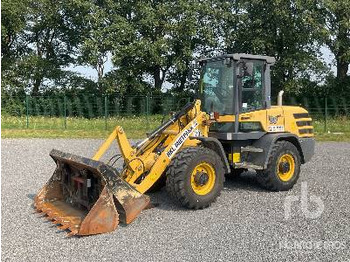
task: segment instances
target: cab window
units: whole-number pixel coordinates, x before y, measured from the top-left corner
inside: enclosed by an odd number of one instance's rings
[[[246,71],[242,79],[242,95],[241,112],[247,112],[262,109],[264,104],[263,103],[264,99],[263,98],[263,81],[264,61],[245,61],[245,67]]]
[[[231,62],[228,63],[226,59],[221,60],[207,61],[205,65],[202,70],[201,82],[200,87],[200,91],[202,95],[203,109],[206,112],[217,112],[221,115],[229,114],[233,114],[234,97],[234,93],[233,72],[233,66]]]

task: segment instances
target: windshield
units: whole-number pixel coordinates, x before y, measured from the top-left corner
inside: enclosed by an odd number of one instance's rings
[[[217,112],[221,115],[229,114],[233,114],[233,104],[234,100],[233,79],[234,72],[233,71],[233,64],[232,60],[228,65],[227,60],[222,59],[224,60],[208,61],[202,68],[200,91],[202,95],[203,110],[206,112]]]

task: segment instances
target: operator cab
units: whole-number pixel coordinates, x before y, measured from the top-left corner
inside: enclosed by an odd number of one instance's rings
[[[270,67],[274,64],[275,60],[273,57],[247,54],[228,54],[212,58],[206,58],[199,60],[201,68],[201,75],[199,87],[199,92],[201,96],[203,111],[207,112],[212,118],[229,119],[225,121],[219,121],[211,126],[211,131],[216,133],[219,139],[226,135],[230,134],[233,139],[250,139],[248,138],[257,139],[262,136],[266,132],[260,132],[260,127],[259,123],[249,125],[245,124],[246,129],[239,122],[239,115],[245,113],[261,110],[269,109],[271,106],[271,100]]]

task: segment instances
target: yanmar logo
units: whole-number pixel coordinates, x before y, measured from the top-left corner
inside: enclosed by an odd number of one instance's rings
[[[172,157],[178,150],[191,134],[196,128],[198,126],[198,122],[195,120],[191,126],[187,129],[185,129],[175,141],[173,145],[171,147],[166,153],[167,156],[170,160]]]
[[[270,124],[277,124],[279,115],[275,116],[269,115],[268,117]]]

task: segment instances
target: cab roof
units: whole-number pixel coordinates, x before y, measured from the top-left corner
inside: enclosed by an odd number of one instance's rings
[[[249,59],[258,60],[262,60],[266,61],[266,63],[270,64],[274,64],[276,60],[275,59],[274,57],[261,55],[255,55],[243,53],[236,53],[232,54],[226,54],[218,56],[212,57],[202,58],[198,60],[199,62],[204,61],[210,60],[214,60],[226,58],[231,58],[234,60]]]

